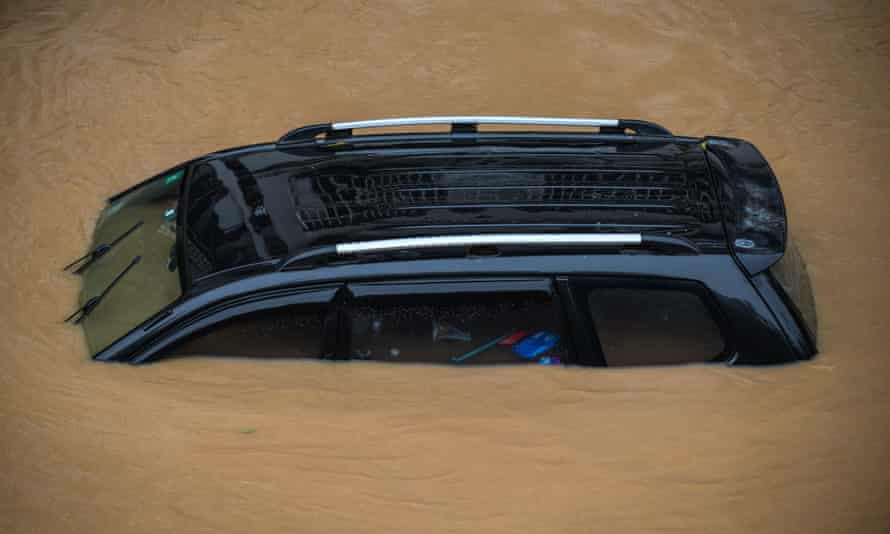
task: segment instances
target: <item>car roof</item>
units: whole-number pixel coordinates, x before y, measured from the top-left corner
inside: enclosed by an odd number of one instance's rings
[[[641,233],[678,236],[717,250],[726,250],[716,193],[701,146],[687,138],[668,137],[628,140],[626,135],[584,146],[562,147],[483,145],[411,148],[395,146],[348,150],[300,149],[283,145],[266,145],[254,149],[213,155],[192,165],[185,190],[185,266],[192,280],[230,269],[293,257],[316,248],[350,242],[405,238],[514,233]]]

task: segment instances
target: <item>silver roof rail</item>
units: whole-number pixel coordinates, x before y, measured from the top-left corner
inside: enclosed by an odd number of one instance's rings
[[[516,245],[531,246],[570,246],[601,245],[641,245],[643,236],[639,233],[590,234],[578,233],[542,233],[538,234],[487,234],[398,238],[345,243],[335,245],[336,254],[340,256],[372,252],[468,246]]]
[[[367,128],[451,124],[470,124],[474,125],[483,124],[533,125],[554,126],[597,127],[618,127],[619,119],[603,119],[508,116],[427,116],[419,117],[393,118],[359,121],[331,123],[331,129],[337,131]]]
[[[392,118],[308,125],[287,132],[278,140],[279,144],[297,143],[315,140],[316,136],[324,134],[339,137],[347,137],[352,135],[352,130],[370,128],[432,125],[451,125],[452,133],[477,133],[477,126],[481,124],[523,125],[534,126],[560,126],[601,128],[599,133],[622,134],[626,128],[641,135],[672,135],[670,131],[658,124],[646,121],[622,119],[572,118],[548,117],[500,116],[428,116],[417,117]]]
[[[298,266],[311,267],[313,261],[334,256],[348,256],[370,253],[456,247],[492,246],[505,246],[509,245],[540,248],[570,246],[588,247],[633,246],[670,250],[680,250],[688,254],[699,254],[700,250],[690,241],[680,237],[642,234],[638,233],[517,233],[515,234],[481,234],[411,237],[341,243],[312,248],[281,260],[277,270],[285,270]]]

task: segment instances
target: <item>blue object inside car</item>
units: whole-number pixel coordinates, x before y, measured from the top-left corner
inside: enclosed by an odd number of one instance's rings
[[[533,359],[553,348],[559,343],[559,336],[552,332],[544,330],[536,333],[526,338],[514,346],[514,352],[520,357],[524,359]]]

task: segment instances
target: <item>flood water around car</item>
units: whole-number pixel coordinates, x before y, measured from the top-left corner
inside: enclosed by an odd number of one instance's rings
[[[884,466],[888,448],[890,287],[887,282],[890,185],[887,11],[881,3],[808,2],[695,5],[681,3],[487,2],[165,3],[37,1],[0,6],[0,110],[5,131],[0,185],[2,241],[0,325],[0,532],[588,532],[885,532],[890,481]],[[447,302],[362,302],[350,318],[354,347],[370,360],[448,359],[448,366],[284,358],[181,357],[141,367],[92,363],[82,331],[60,323],[75,308],[81,281],[58,270],[87,249],[104,199],[170,166],[213,150],[274,138],[299,125],[330,121],[440,114],[628,117],[655,120],[679,134],[740,136],[759,146],[779,177],[796,243],[809,268],[819,319],[821,352],[813,361],[777,367],[745,368],[698,364],[613,369],[567,368],[525,358],[506,340],[517,331],[543,335],[523,351],[559,358],[561,326],[539,298],[436,314]],[[306,336],[269,336],[283,325],[307,332],[324,326],[323,308],[318,313],[260,321],[216,342],[222,350],[249,333],[257,351],[313,353]],[[136,296],[147,310],[177,296],[165,263],[158,262],[156,284],[147,279]],[[633,295],[600,295],[591,305],[619,301],[598,319],[618,333],[627,332],[617,306],[633,303]],[[672,317],[672,333],[699,331],[695,300],[687,300],[683,317]],[[723,349],[717,334],[691,337],[703,359]],[[155,230],[161,259],[169,252],[164,220],[133,215]],[[130,329],[133,310],[116,304],[96,311]],[[111,277],[131,259],[124,241],[106,264]],[[658,338],[632,338],[647,350],[674,357]],[[602,339],[617,360],[630,341]],[[133,225],[108,228],[111,239]]]

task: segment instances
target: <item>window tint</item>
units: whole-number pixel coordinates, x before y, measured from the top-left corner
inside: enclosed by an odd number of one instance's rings
[[[184,341],[165,353],[169,355],[238,356],[272,358],[317,358],[322,354],[322,328],[324,317],[323,307],[302,305],[253,313],[238,317],[212,327]]]
[[[564,362],[566,357],[564,331],[560,312],[549,295],[535,294],[492,294],[379,297],[360,298],[352,305],[350,316],[352,358],[398,362],[421,362],[463,365],[484,364],[531,363],[552,364]]]
[[[595,328],[600,340],[606,361],[608,366],[651,365],[709,361],[722,353],[724,349],[724,343],[719,330],[708,309],[697,295],[688,291],[638,288],[596,288],[589,292],[588,302]]]

